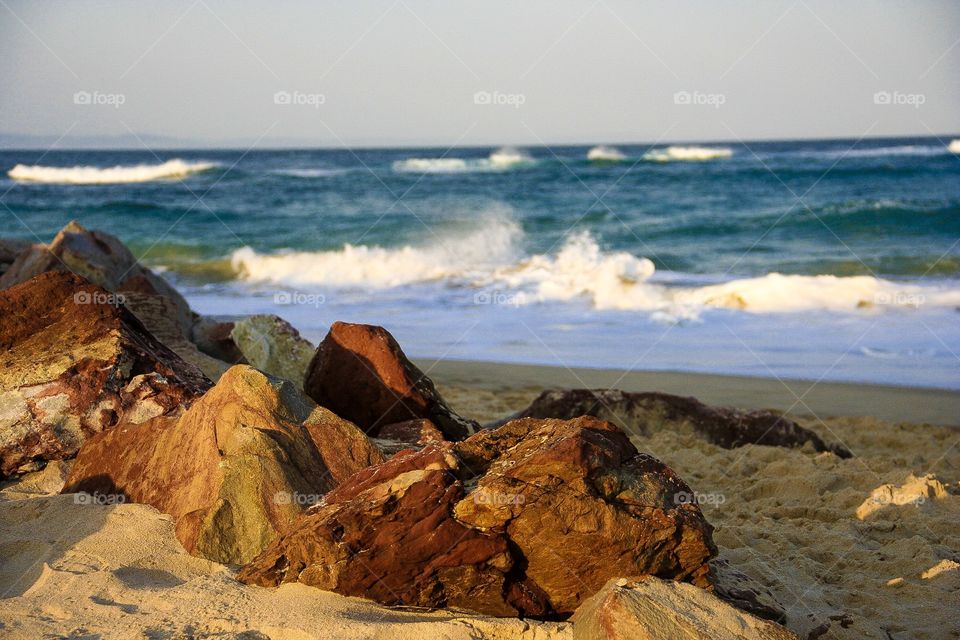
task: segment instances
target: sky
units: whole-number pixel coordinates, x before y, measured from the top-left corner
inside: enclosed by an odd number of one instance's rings
[[[458,1],[424,0],[261,2],[198,0],[151,2],[36,1],[0,0],[0,134],[55,139],[135,137],[150,145],[160,136],[197,145],[320,146],[472,145],[739,140],[958,134],[960,127],[960,4],[954,0],[844,2],[808,0],[642,2],[635,0]]]

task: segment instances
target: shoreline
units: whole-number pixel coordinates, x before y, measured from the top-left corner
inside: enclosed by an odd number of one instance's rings
[[[608,369],[423,358],[411,359],[437,383],[447,386],[489,391],[540,390],[546,388],[617,388],[630,392],[655,391],[694,397],[706,403],[737,407],[745,410],[773,409],[795,416],[827,419],[837,417],[871,417],[890,422],[922,423],[960,428],[960,392],[943,389],[895,386],[866,383],[836,382],[752,377],[731,375],[675,372],[629,371]]]

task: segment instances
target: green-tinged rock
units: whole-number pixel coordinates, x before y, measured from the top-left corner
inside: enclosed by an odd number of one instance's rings
[[[282,318],[274,315],[255,315],[236,320],[233,325],[230,335],[236,346],[250,365],[272,375],[290,380],[302,389],[307,368],[315,352],[315,346],[300,336],[299,332]]]

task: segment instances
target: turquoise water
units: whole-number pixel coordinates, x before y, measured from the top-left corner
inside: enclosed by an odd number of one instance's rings
[[[387,325],[412,355],[561,365],[714,372],[960,388],[960,156],[947,150],[951,140],[921,139],[685,144],[681,150],[617,144],[620,161],[589,161],[589,147],[451,149],[216,151],[0,151],[1,235],[47,240],[71,218],[119,236],[149,265],[164,271],[203,313],[273,312],[285,316],[315,341],[336,318]]]

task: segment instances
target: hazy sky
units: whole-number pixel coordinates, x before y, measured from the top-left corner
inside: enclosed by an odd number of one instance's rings
[[[247,2],[212,0],[148,2],[32,1],[0,0],[0,132],[36,135],[122,135],[134,131],[198,141],[350,145],[608,142],[948,134],[960,133],[960,1],[760,1],[640,2],[633,0],[428,1]]]

